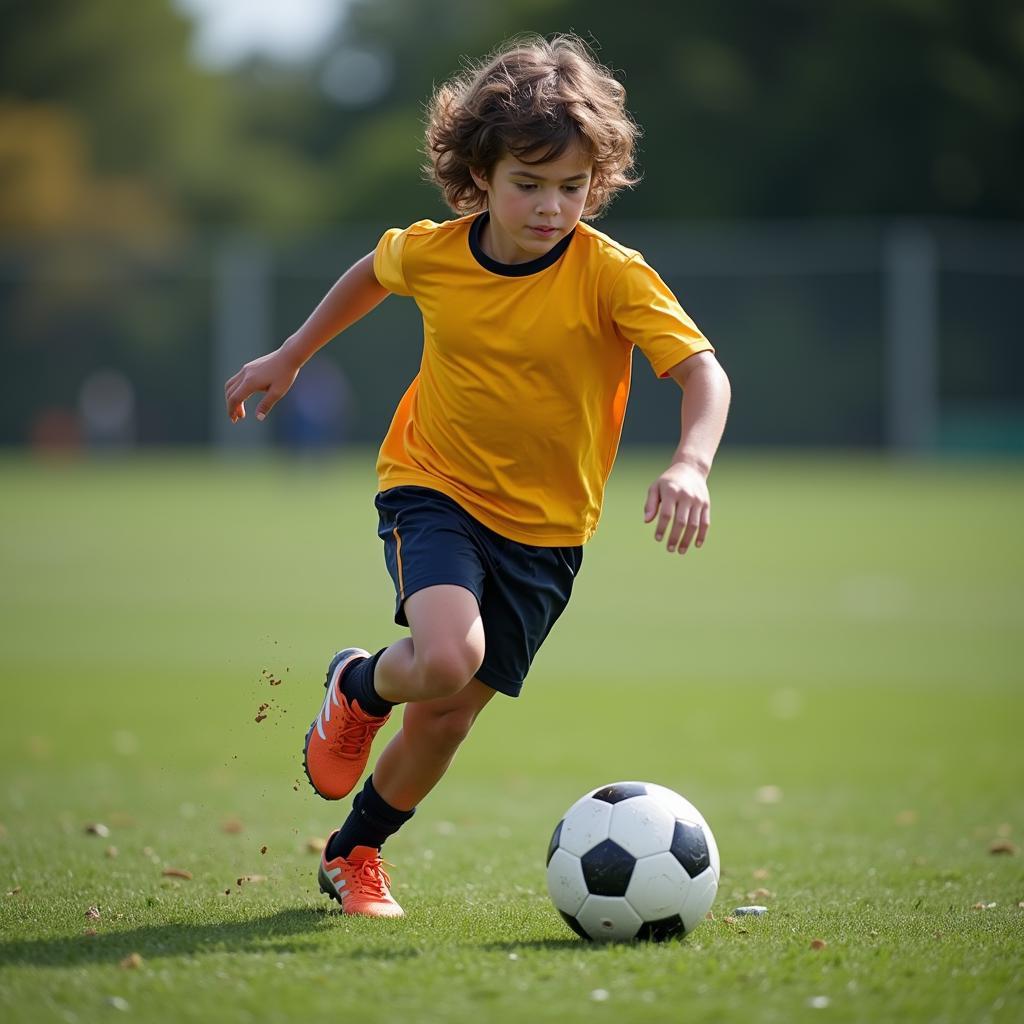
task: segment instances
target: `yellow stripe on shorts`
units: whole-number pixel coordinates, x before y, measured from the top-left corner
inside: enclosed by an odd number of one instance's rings
[[[405,598],[404,589],[404,580],[401,553],[401,539],[396,525],[393,529],[393,535],[396,541],[396,553],[399,588],[399,600],[403,602]]]

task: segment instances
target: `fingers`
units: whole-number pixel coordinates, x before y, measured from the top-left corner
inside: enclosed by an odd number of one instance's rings
[[[660,542],[664,537],[667,530],[671,527],[671,533],[669,533],[668,549],[673,550],[678,537],[679,526],[676,520],[678,501],[677,496],[670,492],[662,494],[659,488],[658,501],[660,509],[655,531],[655,541]]]
[[[704,504],[700,515],[695,543],[696,548],[702,547],[705,542],[711,524],[710,515],[710,507]]]
[[[225,402],[229,418],[234,422],[246,418],[244,402],[255,393],[264,389],[254,383],[247,377],[245,367],[226,382],[225,387]],[[257,419],[262,420],[269,409],[275,404],[280,395],[278,394],[263,411],[263,415],[259,415],[263,402],[257,410]]]
[[[679,554],[684,555],[688,550],[692,542],[698,531],[700,519],[700,506],[694,505],[688,509],[688,515],[682,530],[682,534],[678,544],[678,550]],[[671,550],[671,544],[669,550]]]
[[[284,391],[274,388],[272,388],[266,392],[264,397],[257,406],[256,411],[256,416],[257,420],[262,421],[278,401],[283,395]]]
[[[685,553],[690,541],[689,539],[692,535],[689,522],[689,514],[690,508],[687,502],[681,501],[676,505],[672,528],[668,538],[667,549],[670,553],[678,548],[681,554]]]
[[[225,383],[225,402],[229,418],[234,422],[245,417],[244,400],[249,397],[241,387],[244,371],[239,371]]]
[[[656,492],[653,502],[650,493],[645,508],[645,519],[649,522],[653,517],[655,510],[660,510],[655,531],[655,542],[661,542],[667,536],[666,547],[669,552],[686,553],[692,545],[703,547],[710,525],[710,506],[707,500],[692,495],[662,492],[655,487]]]
[[[673,521],[675,503],[662,499],[660,503],[660,513],[656,524],[655,537],[656,542],[660,542],[663,538],[668,527]]]
[[[657,511],[660,499],[658,485],[655,483],[649,487],[644,507],[644,522],[648,523],[652,521]]]
[[[276,404],[289,390],[298,372],[297,368],[288,359],[280,358],[278,353],[271,353],[246,364],[225,383],[225,400],[228,416],[234,422],[246,417],[244,401],[259,392],[265,392],[256,409],[256,418],[262,421]]]
[[[651,522],[657,513],[655,541],[660,543],[668,532],[666,546],[668,551],[685,554],[693,543],[700,548],[705,542],[710,525],[710,499],[706,481],[707,473],[680,460],[668,468],[649,488],[644,508],[645,522]]]
[[[239,392],[233,392],[226,395],[225,399],[228,415],[232,422],[236,422],[246,416],[244,404],[244,400],[249,396]]]

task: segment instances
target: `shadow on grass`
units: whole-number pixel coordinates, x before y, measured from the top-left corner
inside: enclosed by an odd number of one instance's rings
[[[473,943],[473,947],[489,953],[515,953],[522,949],[547,949],[553,951],[557,949],[598,949],[607,943],[586,942],[582,939],[571,935],[563,939],[524,939],[518,942],[513,939],[509,939],[503,942],[487,942]]]
[[[308,950],[317,937],[326,939],[337,933],[337,929],[350,924],[341,914],[316,908],[294,908],[251,920],[218,922],[198,925],[187,922],[168,923],[103,934],[0,942],[0,965],[29,964],[36,966],[72,966],[121,960],[134,952],[146,959],[219,953],[284,953]],[[374,945],[349,951],[332,950],[331,958],[355,960],[414,958],[420,955],[420,950],[412,947],[396,948],[393,944],[393,921],[370,922],[372,932],[389,941],[385,948]],[[359,927],[365,929],[367,922],[359,921]]]
[[[477,948],[490,952],[502,952],[513,953],[523,950],[537,950],[552,951],[572,949],[585,951],[623,945],[633,946],[635,943],[594,942],[586,941],[578,937],[564,937],[566,938],[494,942],[480,944]]]

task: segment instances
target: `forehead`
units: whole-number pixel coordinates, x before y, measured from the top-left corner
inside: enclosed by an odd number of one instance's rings
[[[497,162],[496,169],[499,173],[514,175],[518,173],[533,177],[559,181],[584,176],[589,177],[592,167],[592,158],[577,147],[573,147],[556,159],[539,162],[529,162],[511,155],[506,155]]]

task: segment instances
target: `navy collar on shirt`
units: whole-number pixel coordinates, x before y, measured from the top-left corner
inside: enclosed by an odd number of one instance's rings
[[[571,242],[575,232],[575,228],[545,254],[533,260],[517,264],[506,264],[494,260],[483,251],[480,242],[483,229],[489,219],[489,212],[485,210],[475,218],[471,226],[469,236],[469,245],[473,256],[480,265],[490,272],[505,276],[516,277],[532,275],[549,267],[559,260]]]

